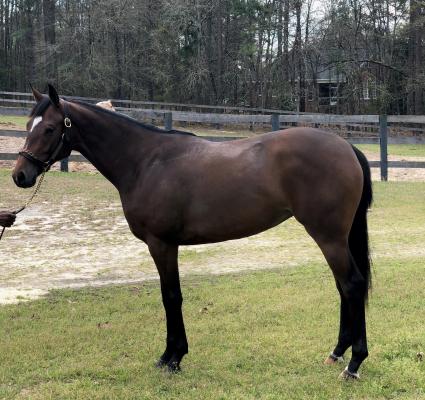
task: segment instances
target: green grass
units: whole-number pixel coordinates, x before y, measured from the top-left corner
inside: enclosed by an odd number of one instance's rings
[[[418,362],[416,356],[419,351],[424,351],[425,325],[422,318],[425,305],[423,292],[423,261],[412,259],[409,263],[389,262],[374,265],[379,272],[371,299],[368,313],[370,353],[361,370],[362,380],[358,382],[341,382],[336,379],[343,366],[327,367],[321,363],[335,342],[338,323],[338,299],[329,273],[323,265],[310,265],[283,273],[276,271],[208,278],[189,278],[183,280],[184,306],[190,351],[182,363],[183,371],[180,375],[170,375],[153,367],[154,362],[164,347],[164,318],[157,282],[137,286],[52,292],[46,299],[1,308],[2,346],[0,369],[0,398],[15,399],[292,399],[422,399],[425,395],[425,362]],[[199,311],[206,306],[207,312]]]
[[[66,200],[74,200],[81,199],[81,195],[87,198],[92,202],[103,200],[109,202],[118,200],[118,193],[114,187],[102,176],[98,173],[94,173],[78,172],[65,174],[57,171],[50,171],[46,176],[39,195],[37,195],[37,202],[48,201],[54,204]],[[2,195],[0,199],[0,205],[7,206],[7,205],[20,204],[29,198],[35,188],[21,189],[14,185],[11,175],[11,169],[0,169],[0,184]]]
[[[4,123],[5,124],[9,125],[10,124],[16,125],[16,127],[24,130],[26,128],[26,124],[28,120],[28,117],[24,116],[4,116],[0,115],[0,129]]]
[[[303,251],[304,262],[298,262],[292,268],[212,277],[188,275],[182,279],[185,318],[190,351],[183,361],[181,375],[170,375],[153,367],[154,362],[164,348],[165,324],[158,281],[154,281],[136,285],[95,289],[53,291],[45,299],[0,307],[0,399],[322,399],[425,399],[425,361],[417,362],[416,353],[425,351],[424,294],[425,182],[375,183],[375,202],[370,217],[370,233],[374,259],[374,284],[368,312],[369,358],[362,364],[360,382],[340,382],[336,378],[344,366],[326,367],[322,362],[335,343],[338,328],[339,302],[330,271],[323,260],[314,256],[317,250],[297,223],[290,221],[245,244],[245,250],[230,252],[233,247],[221,247],[221,259],[250,258],[251,246],[256,250],[258,263],[281,255],[281,248],[292,247],[294,253]],[[80,210],[82,217],[89,218],[98,205],[117,201],[116,191],[100,175],[48,173],[46,185],[36,202],[48,208],[65,200],[69,202],[70,211]],[[10,179],[10,171],[0,170],[1,203],[14,204],[28,197],[29,191],[16,189]],[[187,247],[182,253],[181,262],[203,264],[216,259],[217,247],[198,254]],[[275,247],[253,244],[267,239]],[[60,238],[60,229],[51,233]]]
[[[388,147],[388,154],[391,155],[407,156],[418,157],[425,157],[425,145],[421,144],[402,144],[398,145],[390,144]],[[360,145],[356,145],[359,149],[379,154],[380,150],[379,145],[369,144],[362,144]]]

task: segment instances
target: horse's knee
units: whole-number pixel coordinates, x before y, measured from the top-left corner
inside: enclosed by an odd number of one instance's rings
[[[167,290],[163,295],[163,303],[165,307],[176,307],[181,308],[183,303],[183,298],[180,290]]]
[[[329,264],[339,287],[338,289],[345,299],[354,301],[364,299],[368,289],[368,282],[360,272],[356,264],[347,249],[344,253],[342,251],[331,254]]]

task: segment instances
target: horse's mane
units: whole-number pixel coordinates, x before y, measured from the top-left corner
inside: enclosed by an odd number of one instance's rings
[[[78,100],[63,98],[68,102],[80,105],[89,109],[97,113],[104,114],[120,119],[124,122],[152,131],[165,134],[179,134],[184,135],[197,136],[193,133],[184,131],[176,130],[165,130],[152,125],[140,122],[135,119],[121,113],[102,108],[93,104]]]

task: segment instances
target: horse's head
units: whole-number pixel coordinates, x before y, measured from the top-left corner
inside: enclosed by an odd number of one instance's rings
[[[19,154],[12,176],[16,185],[25,188],[33,186],[35,184],[37,176],[49,168],[55,162],[70,155],[71,149],[64,132],[71,127],[71,123],[66,111],[66,103],[60,99],[54,87],[49,84],[49,95],[44,95],[32,88],[33,95],[37,103],[30,114],[30,118],[27,124],[28,135],[24,147]]]

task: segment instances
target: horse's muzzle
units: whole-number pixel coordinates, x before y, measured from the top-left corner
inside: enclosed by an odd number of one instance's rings
[[[15,172],[14,172],[12,176],[15,183],[18,187],[25,188],[33,187],[36,181],[36,174],[26,174],[22,169],[21,171]],[[28,175],[33,175],[31,176]]]

